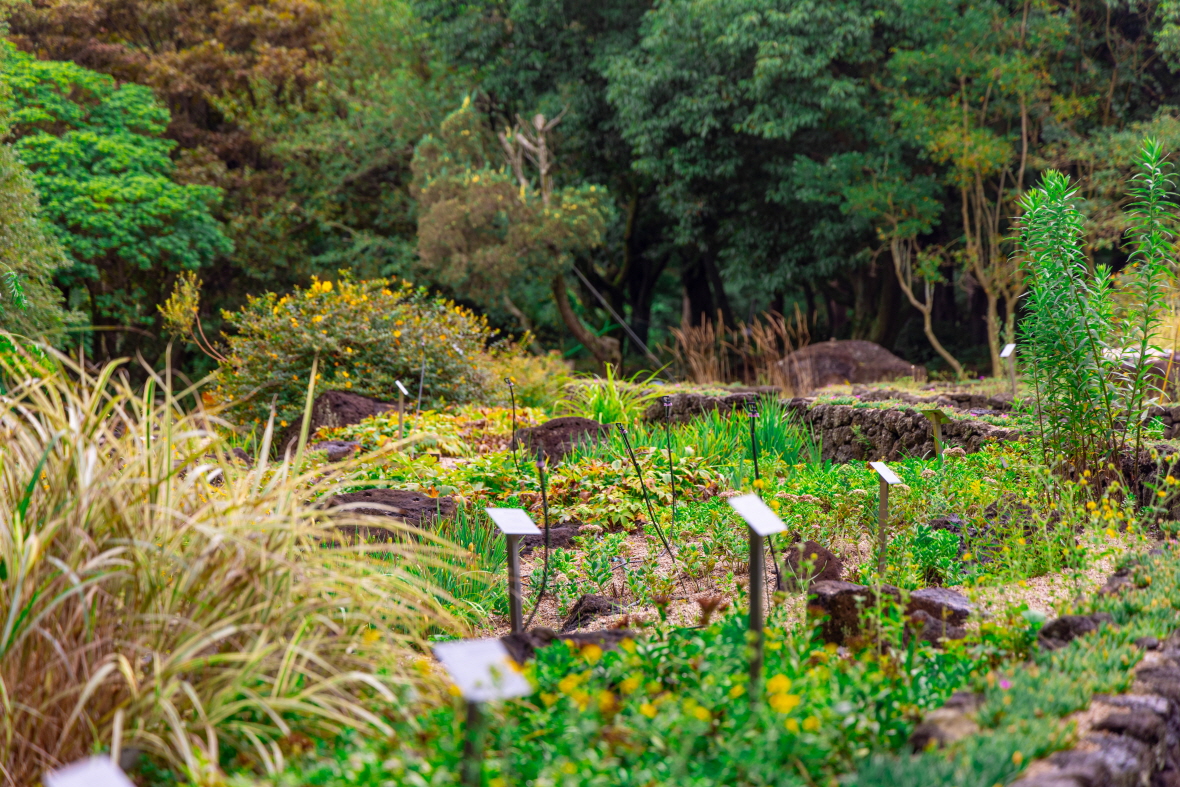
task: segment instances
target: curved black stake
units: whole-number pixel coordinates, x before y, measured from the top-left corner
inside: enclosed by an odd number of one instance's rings
[[[544,561],[541,585],[536,597],[533,608],[527,621],[522,630],[527,632],[534,619],[546,589],[549,570],[550,542],[550,529],[548,516],[547,493],[545,474],[545,459],[538,454],[536,465],[538,472],[542,499],[544,534]]]
[[[517,420],[514,395],[514,381],[509,377],[504,379],[509,388],[512,413],[512,434],[511,445],[516,471],[519,477],[520,469],[517,453],[516,437],[517,429]]]
[[[655,516],[642,474],[641,470],[627,436],[627,431],[624,424],[617,424],[629,456],[636,472],[651,520],[669,556],[675,565],[676,559],[664,534]]]
[[[664,427],[668,459],[668,466],[670,479],[671,501],[671,525],[675,526],[676,510],[676,490],[674,476],[674,469],[671,444],[670,441],[670,426],[669,428],[672,402],[670,396],[663,396],[662,401],[665,416],[664,421]]]
[[[746,407],[750,420],[750,434],[755,480],[760,480],[760,474],[758,458],[758,448],[755,425],[759,414],[756,401],[747,400]],[[774,549],[772,536],[767,536],[767,542],[769,546],[771,559],[775,569],[776,579],[775,590],[783,589],[781,577],[781,572]]]

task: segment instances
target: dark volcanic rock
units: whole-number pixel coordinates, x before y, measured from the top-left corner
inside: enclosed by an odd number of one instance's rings
[[[533,456],[542,455],[549,461],[558,462],[576,445],[596,442],[604,436],[610,427],[586,418],[571,416],[554,419],[534,427],[518,429],[513,446]]]
[[[428,526],[438,517],[448,518],[455,513],[455,501],[446,495],[434,498],[415,491],[391,489],[371,489],[358,492],[339,494],[326,501],[327,506],[336,507],[349,505],[348,514],[389,517],[403,520],[411,526],[420,527]],[[380,540],[390,536],[391,532],[378,527],[340,526],[342,531]]]
[[[623,609],[612,600],[600,595],[586,594],[577,600],[563,624],[562,631],[564,633],[583,627],[594,621],[598,617],[623,613]]]
[[[873,588],[848,582],[827,580],[811,584],[808,611],[812,616],[827,616],[821,625],[821,633],[825,642],[844,644],[849,638],[860,635],[864,628],[862,621],[862,611],[876,603],[876,595]],[[896,600],[900,598],[900,591],[892,586],[884,585],[882,589],[885,595],[891,596]]]
[[[327,459],[331,462],[336,462],[345,460],[360,452],[361,447],[360,443],[353,441],[329,440],[320,442],[310,446],[310,450],[315,451],[324,451],[327,455]]]
[[[779,364],[787,383],[797,391],[810,390],[836,384],[881,382],[906,377],[918,377],[926,375],[924,367],[910,364],[877,344],[860,340],[833,340],[809,345],[786,356]]]
[[[926,588],[912,592],[907,607],[907,612],[912,615],[915,611],[923,611],[935,620],[940,620],[961,627],[974,609],[968,598],[959,593],[945,588]]]
[[[933,431],[929,420],[916,410],[875,408],[836,404],[817,404],[811,398],[797,398],[787,401],[787,407],[800,423],[811,428],[821,446],[821,459],[837,462],[869,460],[895,461],[907,457],[933,457]],[[1017,440],[1022,435],[1018,430],[995,426],[980,421],[953,419],[941,426],[946,448],[959,447],[968,453],[978,451],[987,442]]]
[[[607,651],[616,647],[624,640],[637,638],[636,632],[625,629],[614,629],[574,632],[566,634],[559,634],[548,627],[538,627],[525,632],[503,636],[501,640],[509,654],[517,663],[522,664],[534,657],[537,649],[548,646],[558,641],[568,642],[577,647],[594,644]]]
[[[841,581],[843,565],[841,560],[832,552],[813,541],[804,541],[801,552],[798,544],[789,548],[783,558],[783,570],[780,575],[783,583],[793,591],[818,581]]]
[[[321,428],[331,428],[356,424],[370,417],[396,408],[395,404],[381,401],[346,391],[332,390],[320,394],[313,404],[308,435],[313,435]],[[297,442],[300,434],[302,417],[287,429],[282,439],[282,448],[283,454],[292,449]]]
[[[579,523],[571,522],[559,527],[550,527],[550,549],[569,548],[574,546],[574,539],[579,535]],[[545,545],[545,535],[543,531],[541,534],[527,535],[521,539],[521,555],[531,554],[534,549],[543,550]]]
[[[673,423],[684,423],[714,410],[724,415],[736,408],[744,408],[747,401],[755,401],[763,396],[778,396],[779,389],[772,387],[760,387],[723,395],[716,395],[688,392],[669,395],[670,405],[667,409],[659,398],[647,407],[643,415],[644,421],[661,422],[666,418]]]
[[[980,731],[973,715],[983,706],[984,694],[966,691],[955,691],[942,707],[926,715],[922,722],[915,727],[909,742],[913,750],[917,752],[936,747],[940,748]]]
[[[1097,630],[1102,623],[1111,623],[1113,619],[1108,613],[1096,613],[1091,615],[1065,615],[1050,621],[1044,625],[1038,636],[1038,641],[1045,650],[1055,650],[1065,646],[1074,639]]]
[[[961,626],[936,618],[924,610],[918,609],[908,614],[906,627],[908,632],[922,641],[938,646],[941,640],[960,640],[966,638],[966,630]]]

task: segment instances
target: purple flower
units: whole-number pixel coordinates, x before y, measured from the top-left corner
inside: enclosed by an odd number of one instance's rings
[[[1011,682],[1006,679],[1001,679],[999,683],[1000,687],[1004,690],[1010,689],[1012,685]]]

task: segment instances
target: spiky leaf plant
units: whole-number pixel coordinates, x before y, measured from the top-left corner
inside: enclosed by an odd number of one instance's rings
[[[46,356],[24,355],[20,367],[0,355],[8,392],[0,400],[0,782],[11,785],[35,784],[44,770],[103,748],[137,747],[162,761],[193,784],[219,783],[219,763],[234,755],[269,771],[282,767],[282,741],[290,735],[330,736],[347,727],[369,734],[389,734],[386,718],[411,680],[409,656],[429,626],[454,629],[437,591],[401,566],[445,563],[448,547],[424,534],[382,546],[383,560],[337,542],[322,513],[308,504],[323,476],[298,474],[294,463],[267,463],[268,444],[252,469],[233,463],[216,431],[216,414],[183,412],[168,380],[153,376],[141,392],[132,388],[115,363],[96,372],[48,350]]]
[[[1065,174],[1049,171],[1040,186],[1022,199],[1020,251],[1032,282],[1027,301],[1027,316],[1022,322],[1024,368],[1036,395],[1039,424],[1048,462],[1061,462],[1072,472],[1115,476],[1128,444],[1140,445],[1150,391],[1150,338],[1158,326],[1172,237],[1167,228],[1176,207],[1169,199],[1175,185],[1159,143],[1147,139],[1140,154],[1139,173],[1134,177],[1128,216],[1131,264],[1122,281],[1133,305],[1123,311],[1115,310],[1111,270],[1101,265],[1092,270],[1083,250],[1083,217],[1075,205],[1076,191]]]

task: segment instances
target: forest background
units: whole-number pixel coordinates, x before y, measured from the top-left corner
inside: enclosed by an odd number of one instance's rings
[[[1171,152],[1180,148],[1180,0],[1109,0],[582,0],[10,0],[1,4],[6,38],[0,61],[0,276],[21,281],[29,309],[5,309],[1,327],[86,342],[95,356],[141,355],[158,364],[168,341],[159,310],[183,272],[195,272],[203,282],[200,322],[213,338],[248,297],[337,278],[403,277],[477,309],[506,337],[532,332],[538,348],[557,348],[574,358],[647,362],[639,347],[667,345],[673,328],[719,317],[731,326],[769,310],[804,316],[812,338],[866,338],[935,369],[949,366],[923,334],[924,312],[947,355],[979,373],[995,372],[1025,285],[1011,239],[1020,196],[1052,167],[1076,180],[1091,260],[1118,269],[1126,262],[1121,209],[1140,140],[1153,135]],[[172,362],[192,373],[214,364],[190,345],[175,350]]]

